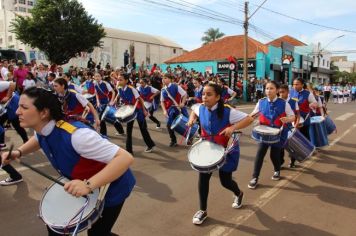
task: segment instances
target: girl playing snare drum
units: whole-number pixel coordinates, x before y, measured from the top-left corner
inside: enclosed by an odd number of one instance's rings
[[[126,198],[130,195],[135,183],[135,179],[129,167],[133,161],[133,156],[123,149],[103,138],[96,132],[80,122],[68,123],[63,121],[64,115],[61,109],[61,105],[57,98],[53,93],[43,89],[37,88],[31,88],[24,91],[19,100],[19,107],[16,112],[19,117],[21,127],[26,128],[33,128],[36,132],[32,138],[11,153],[11,159],[16,159],[36,151],[42,149],[52,165],[59,173],[69,179],[64,186],[64,190],[68,193],[76,197],[87,195],[93,190],[105,185],[111,183],[105,196],[105,203],[103,212],[101,216],[91,227],[88,231],[88,236],[107,235],[111,235],[111,230],[120,213]],[[7,159],[10,153],[6,152],[1,155],[2,165],[6,165],[11,161]],[[61,234],[57,234],[48,228],[48,235],[52,236]]]
[[[223,146],[226,148],[230,137],[235,130],[242,129],[252,123],[253,118],[225,104],[221,96],[222,88],[216,84],[207,84],[204,88],[202,97],[203,103],[198,105],[194,106],[188,122],[188,126],[192,126],[198,117],[201,125],[201,137],[205,139]],[[219,173],[220,181],[223,186],[233,192],[235,196],[232,206],[234,208],[240,208],[242,205],[243,192],[239,188],[236,182],[232,178],[232,172],[237,170],[239,159],[239,147],[237,144],[233,149],[226,157],[226,163],[220,168]],[[200,209],[193,217],[193,224],[202,224],[207,216],[207,203],[209,188],[209,181],[213,173],[201,173],[200,171],[198,185],[200,204]]]
[[[281,128],[287,122],[293,122],[295,119],[294,113],[291,108],[288,102],[277,96],[277,91],[279,87],[275,81],[271,81],[266,84],[266,88],[265,90],[267,97],[260,99],[257,104],[254,110],[251,114],[253,116],[259,113],[259,121],[260,125],[268,126],[274,128]],[[272,176],[272,180],[280,180],[281,157],[280,159],[281,153],[282,144],[286,139],[288,130],[283,128],[281,132],[280,137],[281,141],[277,143],[271,144],[261,142],[259,145],[254,165],[254,169],[251,181],[249,182],[248,187],[251,189],[255,189],[257,185],[264,158],[267,151],[269,147],[271,147],[270,154],[270,158],[273,164],[274,168],[274,175]]]

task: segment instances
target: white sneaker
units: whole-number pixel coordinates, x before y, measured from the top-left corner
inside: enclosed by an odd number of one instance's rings
[[[23,178],[21,178],[17,180],[13,180],[13,179],[9,177],[4,180],[0,181],[0,185],[5,186],[13,185],[19,183],[23,181]]]
[[[194,224],[198,225],[202,224],[207,217],[207,212],[205,211],[200,210],[198,211],[197,211],[193,217],[192,222]]]

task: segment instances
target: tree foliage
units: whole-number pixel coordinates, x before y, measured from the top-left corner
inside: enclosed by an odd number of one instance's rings
[[[225,34],[221,32],[220,32],[219,28],[213,29],[215,28],[209,28],[208,30],[204,32],[204,36],[200,39],[203,41],[203,45],[205,45],[211,42],[215,42],[217,39],[221,38],[226,35]]]
[[[17,16],[12,23],[12,31],[22,43],[27,44],[44,52],[50,62],[60,65],[67,63],[73,57],[78,53],[83,52],[91,52],[97,47],[101,46],[101,40],[105,35],[104,28],[92,16],[87,13],[81,3],[76,0],[38,0],[32,11],[32,17]]]

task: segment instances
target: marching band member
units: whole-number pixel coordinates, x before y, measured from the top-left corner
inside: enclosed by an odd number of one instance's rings
[[[16,85],[14,82],[4,81],[0,81],[0,100],[3,105],[7,104],[6,108],[7,112],[0,117],[0,149],[6,149],[5,138],[5,130],[3,126],[6,121],[9,120],[16,131],[20,136],[23,142],[24,143],[28,141],[28,137],[25,129],[20,126],[20,122],[19,117],[15,114],[18,107],[19,97],[17,93],[14,93]],[[12,166],[8,165],[9,166],[3,166],[3,170],[5,170],[10,176],[4,180],[0,181],[0,185],[6,186],[18,183],[23,181],[21,174],[15,170]]]
[[[192,126],[198,117],[201,125],[201,137],[223,146],[226,148],[229,140],[233,132],[246,127],[253,122],[253,118],[244,113],[232,108],[224,103],[221,96],[222,90],[220,86],[216,84],[208,84],[204,87],[202,99],[204,103],[194,106],[187,125]],[[239,159],[240,150],[238,145],[232,148],[234,149],[226,156],[226,163],[219,170],[219,176],[222,186],[228,189],[234,193],[234,200],[232,204],[232,208],[241,208],[242,204],[243,193],[239,188],[236,182],[232,178],[232,173],[237,170]],[[207,217],[207,204],[209,189],[209,183],[212,173],[199,173],[199,181],[198,185],[200,204],[200,209],[193,217],[193,224],[202,224]]]
[[[86,121],[90,124],[94,126],[95,129],[99,129],[100,125],[100,120],[97,112],[93,105],[85,97],[74,90],[68,89],[68,85],[66,80],[62,78],[58,78],[54,80],[53,86],[56,93],[63,106],[63,110],[66,116],[66,120],[75,120]]]
[[[148,84],[148,80],[144,78],[141,78],[140,81],[140,85],[141,85],[138,89],[140,95],[144,101],[151,105],[148,109],[147,107],[149,114],[149,119],[155,123],[156,123],[156,128],[159,129],[160,129],[161,124],[157,119],[157,118],[153,116],[154,111],[157,110],[157,105],[155,101],[155,97],[159,95],[160,95],[160,91],[156,89],[149,85]]]
[[[278,85],[275,81],[271,81],[266,84],[265,92],[267,97],[259,100],[254,110],[250,115],[254,116],[259,113],[259,121],[260,125],[265,125],[273,128],[277,128],[281,129],[281,127],[286,125],[283,123],[292,122],[295,120],[295,116],[288,102],[277,96]],[[287,129],[283,128],[280,134],[281,141],[277,143],[271,144],[261,142],[259,145],[254,165],[254,169],[251,181],[249,182],[248,187],[251,189],[255,189],[258,184],[258,180],[263,163],[264,158],[269,147],[270,147],[270,158],[273,164],[274,168],[274,173],[271,180],[280,180],[281,158],[281,149],[283,144],[287,137]]]
[[[296,99],[291,99],[289,96],[289,89],[288,85],[284,84],[282,85],[281,85],[278,92],[279,92],[280,99],[281,98],[288,102],[295,116],[294,125],[297,129],[299,127],[300,115],[298,103]],[[281,167],[285,161],[284,158],[284,148],[281,148]],[[291,168],[295,168],[295,158],[291,157],[290,156],[291,160],[289,166]],[[286,124],[290,127],[291,129],[291,125],[290,124]]]
[[[124,75],[119,75],[118,80],[118,84],[119,86],[117,98],[115,100],[119,97],[122,103],[126,105],[135,105],[136,103],[136,108],[135,112],[137,113],[137,117],[136,117],[140,130],[142,136],[144,141],[147,146],[145,152],[152,152],[155,146],[155,144],[150,135],[147,128],[147,124],[145,118],[147,112],[144,106],[144,102],[136,89],[128,84],[129,80],[129,74],[122,74]],[[126,149],[128,152],[133,153],[132,144],[132,132],[135,119],[127,123],[127,130]]]
[[[174,76],[169,73],[165,73],[163,77],[163,83],[165,86],[161,91],[161,105],[164,115],[167,119],[167,127],[170,138],[170,142],[169,146],[172,147],[177,146],[177,140],[174,131],[170,128],[175,118],[181,113],[188,118],[189,115],[185,106],[187,98],[187,94],[185,90],[175,83],[173,82]]]
[[[301,118],[302,116],[304,120],[303,126],[300,129],[301,133],[309,140],[310,140],[309,133],[310,119],[310,115],[311,109],[315,109],[317,106],[317,102],[314,96],[307,90],[303,89],[304,82],[302,78],[297,78],[293,80],[293,89],[291,89],[290,93],[290,97],[298,100],[298,104],[300,111]]]
[[[224,78],[220,78],[218,81],[218,83],[222,88],[222,98],[224,101],[226,103],[233,100],[236,97],[237,93],[235,92],[230,88],[226,85],[225,86],[225,82]]]
[[[67,81],[68,85],[68,88],[76,91],[81,94],[83,93],[83,88],[82,88],[76,84],[71,81],[71,74],[69,72],[65,72],[63,78]]]
[[[12,152],[10,158],[8,158],[9,152],[1,153],[2,163],[5,168],[12,159],[16,159],[42,149],[52,165],[59,173],[70,180],[64,186],[64,190],[70,194],[76,197],[87,195],[94,190],[109,183],[111,183],[105,196],[105,203],[102,215],[91,227],[88,231],[89,236],[103,235],[107,236],[111,235],[111,230],[120,213],[126,198],[130,195],[135,183],[135,179],[129,167],[133,161],[133,156],[123,149],[103,138],[99,134],[80,122],[68,123],[63,121],[64,115],[61,110],[61,105],[55,95],[48,91],[38,88],[31,88],[24,91],[20,98],[19,105],[17,112],[20,118],[20,123],[22,127],[35,129],[35,135],[28,141]],[[54,232],[48,228],[48,236],[62,235]]]
[[[188,103],[192,105],[198,103],[202,103],[202,97],[203,89],[202,82],[201,78],[197,77],[193,79],[193,84],[195,88],[194,91],[194,97],[189,97],[189,101]]]
[[[100,133],[106,136],[107,136],[107,129],[105,119],[102,118],[103,113],[107,105],[112,104],[114,104],[115,96],[115,92],[111,86],[108,82],[102,80],[102,77],[100,73],[97,72],[94,74],[95,84],[96,102],[98,109],[100,113],[101,120],[100,125]],[[116,129],[117,130],[119,135],[123,135],[124,131],[122,126],[118,121],[114,123],[115,130]],[[111,96],[108,95],[111,94]]]
[[[316,108],[311,110],[311,117],[316,116],[324,116],[324,110],[325,108],[323,100],[324,100],[319,94],[318,90],[315,88],[313,88],[312,91],[311,91],[314,96],[316,101],[317,101],[317,106]]]

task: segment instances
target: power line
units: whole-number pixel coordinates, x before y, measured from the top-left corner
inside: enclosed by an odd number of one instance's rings
[[[278,12],[271,9],[265,7],[261,7],[263,10],[271,12],[278,15],[284,16],[284,17],[292,19],[298,21],[315,26],[321,27],[323,28],[335,30],[351,33],[356,33],[356,31],[347,29],[342,29],[330,26],[328,26],[312,22],[299,18],[284,14],[285,13]],[[254,5],[256,5],[255,3]]]

